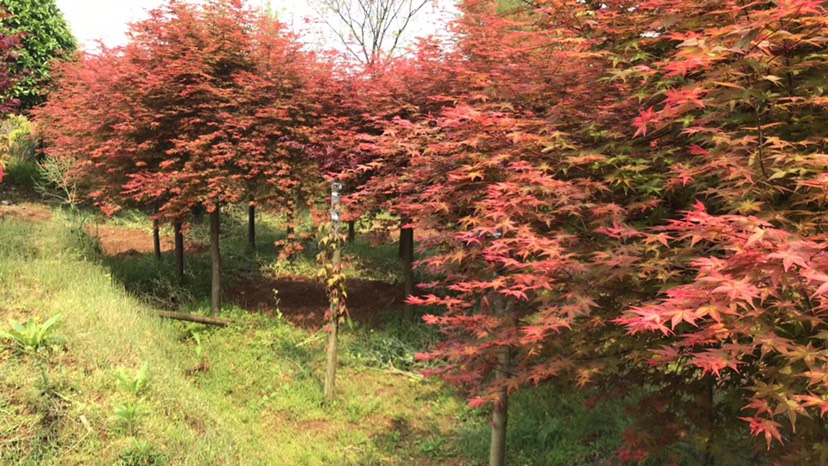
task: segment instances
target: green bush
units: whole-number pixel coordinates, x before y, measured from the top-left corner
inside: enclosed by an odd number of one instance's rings
[[[34,161],[38,142],[32,135],[30,122],[25,116],[17,115],[10,115],[0,123],[0,161],[19,160],[27,160]]]
[[[36,159],[37,139],[32,136],[29,122],[24,116],[12,115],[0,122],[0,166],[4,167],[4,183],[17,186],[34,186],[39,182],[40,172]]]

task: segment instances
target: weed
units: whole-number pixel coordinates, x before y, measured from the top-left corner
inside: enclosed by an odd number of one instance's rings
[[[196,356],[199,361],[203,361],[204,353],[201,336],[200,332],[193,333],[193,338],[196,344],[195,350]]]
[[[403,371],[415,371],[425,368],[422,363],[415,360],[416,353],[426,351],[429,346],[437,341],[438,336],[434,328],[413,324],[402,319],[389,321],[382,330],[366,329],[361,329],[356,332],[356,337],[347,347],[348,356],[360,364],[372,367],[384,368]]]
[[[148,415],[148,414],[143,408],[140,403],[135,401],[120,404],[115,406],[114,411],[114,419],[116,426],[124,432],[131,436],[137,435],[140,419]]]
[[[35,165],[35,175],[32,179],[32,183],[35,187],[36,191],[46,198],[53,198],[75,210],[80,200],[78,196],[78,185],[68,174],[73,162],[62,157],[47,157]]]
[[[196,366],[187,373],[192,374],[199,372],[205,372],[209,370],[210,366],[202,340],[202,334],[199,332],[195,332],[191,335],[195,343],[195,352],[197,360]]]
[[[6,168],[6,173],[4,177],[4,182],[19,187],[36,187],[42,181],[42,176],[40,172],[38,163],[31,159],[12,158],[9,162]]]
[[[419,442],[418,448],[420,452],[426,455],[432,459],[438,459],[445,458],[447,454],[445,446],[445,440],[438,437],[429,437]]]
[[[148,364],[144,363],[142,367],[134,376],[129,374],[122,368],[118,369],[115,375],[115,377],[120,387],[135,397],[139,397],[140,393],[145,390],[149,382]]]
[[[60,323],[61,315],[56,315],[40,325],[35,317],[30,317],[25,325],[15,320],[10,320],[11,329],[7,331],[0,331],[0,338],[11,341],[19,351],[33,356],[39,369],[42,383],[41,392],[45,394],[50,393],[50,378],[47,364],[49,348],[63,340],[54,334]]]
[[[37,354],[45,352],[50,344],[58,342],[59,338],[54,333],[60,322],[61,316],[57,314],[40,325],[36,318],[30,317],[25,325],[15,320],[10,320],[11,331],[0,331],[0,338],[13,341],[19,349],[26,353]]]
[[[143,441],[132,438],[131,443],[120,455],[117,464],[121,466],[160,466],[168,464],[167,456],[153,444],[147,441]]]

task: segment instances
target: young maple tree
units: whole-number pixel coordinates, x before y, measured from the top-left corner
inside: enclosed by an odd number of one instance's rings
[[[40,111],[53,144],[53,155],[76,157],[75,172],[90,186],[89,196],[109,213],[127,202],[156,209],[156,218],[179,224],[195,205],[205,205],[211,216],[211,253],[213,260],[213,313],[218,312],[220,304],[219,212],[223,204],[254,200],[267,190],[274,204],[299,182],[296,178],[307,173],[300,151],[307,132],[314,103],[302,93],[305,59],[294,38],[272,19],[258,17],[239,1],[211,1],[199,6],[173,0],[165,6],[151,12],[149,19],[133,24],[127,46],[105,51],[99,56],[85,58],[77,64],[67,64],[58,83],[58,95]],[[88,112],[87,118],[72,118],[73,114]],[[84,90],[97,74],[102,78]]]
[[[415,226],[431,232],[421,243],[432,254],[421,262],[424,271],[440,280],[423,286],[430,294],[409,300],[415,304],[441,307],[443,314],[426,316],[426,322],[440,327],[448,339],[422,358],[444,362],[442,368],[431,372],[468,389],[474,406],[493,405],[493,434],[490,464],[504,464],[508,396],[522,387],[571,372],[587,377],[569,358],[555,336],[585,320],[596,304],[590,297],[590,253],[594,239],[586,225],[609,225],[616,211],[600,195],[607,190],[600,180],[573,170],[601,159],[581,153],[580,135],[570,133],[564,115],[583,114],[575,111],[588,93],[587,82],[600,76],[600,65],[574,31],[560,27],[536,34],[539,17],[528,11],[504,19],[493,2],[474,1],[462,4],[464,15],[454,26],[461,42],[445,59],[423,62],[422,75],[443,76],[442,88],[427,88],[419,105],[413,92],[409,112],[401,114],[385,127],[383,136],[371,139],[376,157],[360,168],[375,173],[360,195],[375,199],[378,194],[393,196],[395,208]]]
[[[15,61],[15,51],[19,45],[19,39],[16,35],[4,33],[0,33],[0,64],[3,64],[0,68],[0,96],[2,96],[2,100],[0,100],[0,116],[4,116],[15,108],[16,101],[8,97],[9,91],[15,84],[18,78],[12,65]],[[7,16],[0,9],[0,20]]]
[[[349,220],[349,239],[353,239],[353,223],[356,218],[387,212],[399,216],[400,242],[400,255],[403,260],[403,268],[406,297],[414,295],[414,233],[412,219],[405,217],[397,204],[399,194],[396,181],[406,171],[409,157],[407,153],[381,150],[374,143],[397,117],[411,121],[421,121],[431,113],[448,105],[452,100],[449,89],[452,84],[452,69],[448,62],[450,56],[443,53],[441,44],[430,39],[422,39],[414,55],[393,60],[381,68],[367,68],[357,74],[345,75],[339,81],[339,89],[331,100],[337,103],[324,120],[326,130],[321,132],[320,142],[327,150],[323,168],[345,182],[350,192],[347,202],[346,220]],[[413,309],[407,302],[404,317],[413,321]]]
[[[618,321],[633,333],[657,332],[647,336],[651,363],[686,380],[704,381],[709,387],[708,458],[721,457],[722,446],[715,431],[723,431],[738,418],[749,422],[751,432],[767,440],[768,456],[789,462],[825,462],[820,418],[824,415],[824,381],[810,376],[822,372],[824,363],[820,358],[824,312],[819,274],[824,268],[825,175],[824,98],[821,91],[825,83],[826,12],[822,2],[708,2],[695,4],[655,1],[643,4],[633,12],[618,9],[603,18],[628,36],[614,59],[619,65],[612,79],[639,84],[641,90],[633,97],[641,111],[633,123],[636,138],[669,163],[658,167],[665,199],[671,200],[672,216],[683,207],[689,212],[670,221],[621,238],[644,261],[659,257],[659,266],[650,275],[660,275],[665,298],[657,301],[640,300]],[[636,266],[626,269],[632,275],[642,275]],[[704,201],[692,208],[692,199]]]
[[[376,140],[375,157],[360,168],[377,173],[370,189],[395,197],[401,211],[436,233],[426,246],[438,255],[423,261],[425,269],[443,279],[434,286],[434,295],[414,301],[443,308],[446,314],[428,319],[448,332],[448,342],[428,357],[449,362],[440,373],[482,395],[475,403],[502,399],[502,393],[572,370],[581,382],[627,374],[634,383],[664,387],[669,404],[698,395],[710,415],[683,414],[707,461],[721,456],[716,432],[745,414],[729,408],[752,382],[761,379],[767,360],[753,362],[757,376],[741,380],[711,369],[733,355],[716,348],[700,364],[684,364],[678,376],[668,364],[654,371],[645,354],[655,341],[621,333],[607,325],[626,307],[654,299],[659,291],[690,282],[687,265],[710,254],[700,246],[662,251],[676,239],[669,231],[699,197],[723,214],[756,214],[760,219],[741,218],[746,222],[765,221],[791,241],[810,241],[808,251],[818,252],[824,212],[824,142],[819,116],[825,104],[820,91],[824,78],[824,10],[818,2],[753,3],[742,6],[729,2],[698,4],[654,1],[643,4],[552,2],[527,3],[509,14],[499,13],[492,2],[472,1],[463,3],[452,79],[460,84],[437,94],[455,106],[422,121],[402,115]],[[505,279],[488,242],[515,267],[529,265],[543,251],[566,251],[565,276],[538,274],[558,292],[573,292],[581,304],[571,316],[592,314],[593,318],[562,320],[567,326],[557,327],[561,312],[543,312],[543,293],[532,287],[520,289]],[[534,221],[506,200],[517,199],[531,212],[536,185],[577,186],[569,218],[556,217],[554,198],[546,200]],[[501,214],[506,229],[522,227],[542,239],[574,238],[565,244],[515,241],[513,250],[497,242],[506,237],[498,225],[478,219]],[[504,152],[539,169],[545,177],[513,180],[515,168],[488,167],[480,159],[496,159]],[[781,402],[772,405],[772,417],[818,411],[818,402],[793,389],[798,405],[787,411]],[[637,306],[650,314],[622,317],[631,334],[647,321],[667,322],[650,307]],[[629,437],[629,447],[619,453],[622,458],[641,458],[654,452],[642,450],[637,438]],[[491,377],[503,364],[498,348],[518,359],[514,369]],[[794,300],[813,295],[819,283],[807,283],[812,288],[793,295],[783,283],[781,296]],[[469,231],[479,226],[489,235],[469,246]],[[752,417],[754,434],[776,434],[762,423]],[[673,428],[663,430],[674,444],[687,436]],[[507,193],[495,203],[484,202],[500,189]],[[510,308],[510,328],[497,315]],[[563,142],[545,145],[534,140],[542,137]],[[798,443],[805,446],[811,437],[800,432]],[[798,455],[796,446],[789,445],[782,454]]]

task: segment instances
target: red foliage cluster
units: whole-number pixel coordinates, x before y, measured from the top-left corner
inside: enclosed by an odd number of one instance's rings
[[[0,118],[4,117],[16,107],[17,103],[14,99],[10,99],[8,94],[15,84],[18,78],[12,73],[15,51],[19,45],[19,38],[15,36],[6,34],[0,32]],[[4,175],[4,160],[0,159],[0,181],[1,183]],[[0,9],[0,20],[3,19],[3,11]]]
[[[646,385],[664,390],[644,400],[663,407],[658,431],[627,453],[638,459],[691,436],[712,455],[721,439],[714,433],[740,426],[720,420],[748,420],[752,432],[788,444],[778,458],[812,460],[828,393],[824,377],[826,237],[824,233],[826,188],[825,83],[826,12],[821,2],[806,0],[779,2],[572,2],[560,0],[531,1],[505,12],[488,0],[463,1],[453,44],[424,43],[419,56],[398,62],[384,88],[391,102],[361,118],[374,126],[348,137],[361,152],[351,176],[360,186],[352,202],[385,206],[431,234],[420,245],[429,254],[420,267],[437,281],[422,286],[424,294],[411,301],[440,311],[425,319],[445,331],[447,340],[422,358],[444,363],[435,373],[468,389],[476,406],[497,401],[499,394],[554,377],[582,384]],[[497,375],[504,348],[513,356],[507,374]]]
[[[8,99],[8,92],[16,84],[17,78],[12,71],[13,69],[12,65],[15,58],[15,51],[18,47],[20,42],[19,37],[0,32],[0,116],[5,115],[14,109],[16,102],[12,99]],[[4,18],[3,10],[0,10],[0,21]]]
[[[204,203],[211,210],[220,204],[252,200],[285,207],[309,163],[303,152],[317,106],[308,90],[308,68],[313,58],[302,52],[294,37],[279,22],[253,13],[237,1],[211,1],[202,6],[172,0],[166,7],[150,12],[150,18],[133,25],[128,45],[80,57],[77,61],[60,66],[56,88],[48,104],[37,111],[52,155],[77,161],[71,173],[105,212],[112,213],[125,204],[157,208],[161,218],[178,219],[196,205]]]

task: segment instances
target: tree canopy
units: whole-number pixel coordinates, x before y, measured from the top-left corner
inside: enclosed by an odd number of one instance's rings
[[[0,10],[4,10],[9,14],[2,19],[2,31],[7,34],[19,35],[21,42],[12,68],[21,78],[10,92],[10,98],[19,99],[22,110],[30,108],[44,101],[47,86],[50,81],[50,70],[52,59],[70,59],[77,46],[77,42],[54,0],[0,0]]]

